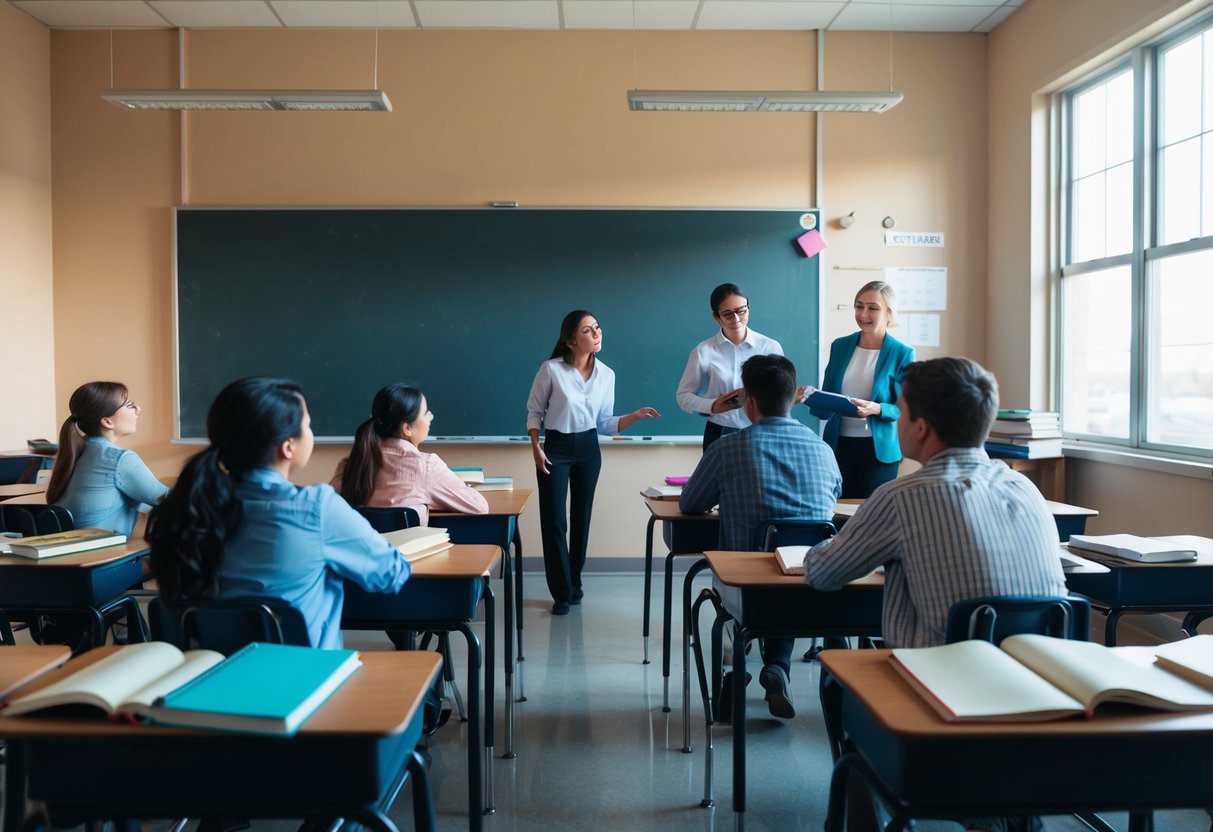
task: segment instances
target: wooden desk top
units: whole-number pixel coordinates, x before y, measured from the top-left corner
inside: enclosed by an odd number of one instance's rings
[[[412,564],[412,577],[421,579],[428,578],[470,578],[488,575],[501,556],[502,549],[498,546],[485,544],[456,544],[442,553],[423,558]]]
[[[3,500],[10,505],[22,504],[31,505],[47,505],[45,487],[41,491],[33,492],[28,492]]]
[[[48,483],[20,483],[18,484],[6,484],[0,485],[0,500],[6,501],[12,498],[20,497],[35,494],[44,494],[47,489]]]
[[[322,734],[358,734],[370,736],[385,736],[399,733],[407,728],[425,693],[436,677],[441,665],[441,654],[428,651],[365,651],[360,654],[363,665],[300,727],[299,736]],[[216,732],[164,727],[108,723],[101,717],[73,717],[29,715],[5,718],[0,710],[0,737],[23,739],[82,736],[110,736],[131,739],[140,735],[155,736],[207,735],[217,736]],[[38,689],[121,648],[113,645],[94,649],[72,661],[64,668],[46,674],[31,685],[30,690]],[[281,741],[280,737],[268,737],[274,741]],[[3,652],[15,649],[3,646]]]
[[[147,554],[150,550],[149,544],[143,537],[131,537],[123,544],[48,558],[40,559],[27,558],[8,554],[0,554],[0,567],[35,567],[40,568],[63,567],[93,567]]]
[[[642,497],[643,501],[651,514],[661,520],[712,521],[719,521],[719,514],[715,511],[703,514],[683,514],[679,508],[679,500],[667,500]]]
[[[1125,709],[1098,715],[1092,719],[1072,719],[1027,723],[946,723],[934,710],[898,673],[888,660],[890,650],[828,650],[821,653],[821,664],[859,699],[885,729],[894,734],[923,737],[983,737],[1022,738],[1026,736],[1091,736],[1136,735],[1148,732],[1209,732],[1213,741],[1213,713],[1181,714]]]
[[[479,492],[485,497],[489,507],[487,515],[505,515],[518,516],[523,512],[533,493],[531,489],[521,488],[510,490]],[[435,511],[430,513],[431,519],[452,516],[474,517],[483,515],[468,514],[460,512],[444,511]]]
[[[71,651],[66,645],[18,645],[1,647],[0,662],[0,700],[45,673],[64,664],[70,657]]]
[[[709,551],[704,553],[716,577],[725,585],[743,587],[772,586],[806,587],[803,575],[785,575],[778,567],[773,553],[764,552]],[[847,586],[860,587],[884,587],[884,573],[873,573],[851,582]]]
[[[1092,509],[1068,504],[1051,500],[1045,500],[1051,514],[1055,516],[1099,516],[1099,511]]]

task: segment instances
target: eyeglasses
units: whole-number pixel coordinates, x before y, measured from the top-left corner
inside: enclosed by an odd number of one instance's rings
[[[139,406],[134,401],[128,400],[121,405],[119,407],[115,412],[116,413],[124,408],[136,411],[139,411]]]
[[[731,310],[719,310],[718,315],[722,318],[729,320],[740,319],[748,316],[749,309],[748,305]]]

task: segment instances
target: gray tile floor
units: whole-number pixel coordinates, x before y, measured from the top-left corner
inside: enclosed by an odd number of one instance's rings
[[[527,574],[523,670],[528,701],[516,705],[516,760],[494,759],[497,813],[484,820],[487,832],[530,832],[601,828],[615,830],[732,830],[730,729],[715,728],[715,809],[702,809],[704,727],[697,692],[693,701],[692,754],[683,754],[680,710],[681,658],[676,650],[671,672],[673,713],[662,713],[659,582],[654,582],[652,664],[643,665],[641,636],[642,582],[641,575],[587,575],[585,604],[563,617],[551,617],[541,575]],[[746,826],[750,832],[805,830],[823,830],[830,765],[817,698],[818,665],[795,664],[791,684],[799,715],[789,722],[768,716],[757,681],[750,684],[748,709],[748,808]],[[433,786],[441,830],[466,830],[465,726],[452,721],[435,737],[432,749]],[[1157,832],[1208,832],[1210,819],[1201,811],[1169,811],[1156,813]],[[386,648],[388,642],[374,634],[350,634],[346,644],[364,649]],[[1079,832],[1085,828],[1071,817],[1047,818],[1047,832]],[[404,794],[391,814],[403,829],[411,829],[411,808]],[[959,826],[940,822],[919,825],[923,832],[958,832]],[[498,706],[497,753],[503,747],[502,712]],[[1126,827],[1124,815],[1106,816],[1120,830]],[[1099,776],[1097,772],[1074,772],[1076,778]],[[1193,776],[1206,776],[1196,760]],[[499,670],[499,704],[504,690]],[[797,656],[809,643],[801,640]]]

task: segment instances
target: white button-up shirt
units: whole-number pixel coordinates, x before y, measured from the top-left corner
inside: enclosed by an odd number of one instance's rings
[[[577,433],[593,429],[604,435],[617,435],[619,431],[619,418],[613,415],[615,392],[615,376],[613,371],[602,362],[596,359],[589,379],[585,380],[577,369],[558,358],[544,362],[535,377],[528,400],[527,429],[544,429],[567,433]]]
[[[692,350],[677,389],[676,397],[680,408],[686,412],[707,415],[710,421],[725,427],[740,429],[751,425],[742,408],[738,408],[718,414],[711,414],[712,404],[720,395],[742,387],[741,368],[745,361],[756,355],[784,355],[780,342],[747,328],[746,338],[739,344],[734,344],[720,331],[698,345]]]

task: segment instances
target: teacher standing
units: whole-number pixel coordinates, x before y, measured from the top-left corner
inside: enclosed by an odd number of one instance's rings
[[[901,392],[900,371],[915,360],[915,350],[887,333],[887,328],[896,325],[894,312],[895,296],[892,286],[882,281],[873,281],[863,286],[854,299],[854,315],[860,331],[833,341],[821,389],[850,397],[859,410],[856,416],[842,416],[833,412],[812,410],[814,416],[826,420],[823,437],[834,450],[842,477],[842,498],[867,498],[879,486],[896,478],[902,456],[897,435],[897,423],[900,413],[897,403]]]
[[[710,297],[711,314],[719,327],[718,332],[695,347],[691,352],[675,396],[682,411],[707,416],[702,447],[705,451],[712,442],[724,435],[738,431],[751,425],[742,408],[744,392],[741,380],[741,367],[748,358],[757,355],[784,355],[779,342],[749,328],[750,302],[740,287],[733,283],[724,283],[714,289]]]
[[[585,562],[594,493],[601,466],[598,434],[616,435],[639,420],[660,416],[653,407],[644,407],[623,416],[614,416],[615,373],[595,357],[602,347],[602,330],[595,316],[584,310],[575,310],[564,317],[551,358],[541,365],[532,385],[527,406],[527,427],[536,466],[545,573],[553,602],[552,615],[567,615],[571,604],[579,604],[583,598],[582,571]],[[539,438],[541,425],[545,431],[542,447]],[[571,494],[569,511],[564,507]]]

